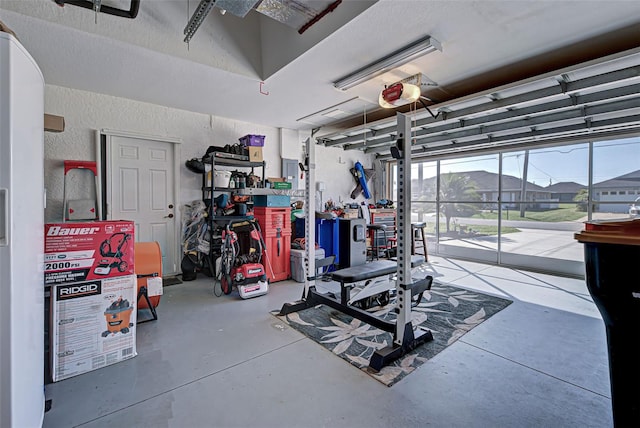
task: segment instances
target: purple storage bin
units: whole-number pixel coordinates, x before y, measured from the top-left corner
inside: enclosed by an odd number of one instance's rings
[[[245,146],[255,146],[262,147],[264,146],[264,142],[265,136],[263,135],[255,135],[249,134],[239,139],[240,142]]]

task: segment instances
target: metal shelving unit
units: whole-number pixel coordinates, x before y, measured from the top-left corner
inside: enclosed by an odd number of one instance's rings
[[[213,186],[215,174],[217,167],[233,167],[245,169],[250,168],[253,174],[255,168],[262,168],[262,186],[264,186],[266,161],[256,162],[245,160],[219,157],[214,155],[201,159],[205,167],[205,171],[202,175],[202,198],[206,205],[208,210],[208,217],[210,222],[225,222],[252,218],[252,216],[222,216],[216,215],[213,208],[214,206],[215,193],[225,193],[243,195],[254,195],[251,191],[258,189],[230,187],[223,187]],[[208,178],[209,172],[212,178],[210,184]],[[207,171],[207,165],[211,168]]]
[[[215,263],[215,258],[219,254],[221,243],[221,229],[230,222],[252,219],[253,215],[216,215],[215,208],[215,199],[217,195],[224,193],[242,195],[247,195],[251,196],[262,193],[256,193],[253,191],[269,189],[219,187],[215,186],[215,171],[220,167],[229,167],[246,170],[250,168],[252,174],[256,168],[262,168],[261,174],[255,174],[262,177],[260,181],[264,187],[266,163],[265,161],[255,162],[239,159],[226,158],[218,156],[214,153],[210,156],[201,159],[206,169],[202,175],[202,198],[207,208],[207,222],[211,234],[210,238],[209,253],[209,264],[213,270]],[[253,204],[251,200],[247,204],[249,205]]]

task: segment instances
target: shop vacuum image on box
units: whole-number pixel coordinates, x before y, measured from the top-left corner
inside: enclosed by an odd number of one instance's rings
[[[107,308],[104,313],[106,320],[107,328],[108,329],[102,332],[102,337],[106,337],[110,334],[120,333],[125,334],[129,333],[130,329],[134,325],[130,321],[133,308],[130,304],[129,301],[120,297],[119,299],[114,301]]]

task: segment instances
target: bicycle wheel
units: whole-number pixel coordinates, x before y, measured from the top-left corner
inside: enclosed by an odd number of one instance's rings
[[[230,294],[232,290],[232,282],[231,273],[235,257],[233,247],[230,241],[226,239],[222,249],[221,258],[220,273],[220,277],[221,287],[224,294]]]

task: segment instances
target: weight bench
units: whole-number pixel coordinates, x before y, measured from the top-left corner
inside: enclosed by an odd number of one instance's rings
[[[318,292],[314,286],[310,287],[307,294],[300,301],[284,304],[279,315],[285,315],[322,304],[324,304],[387,332],[396,333],[397,322],[385,320],[374,315],[349,303],[351,289],[354,283],[394,274],[398,266],[397,260],[378,260],[361,265],[343,269],[328,274],[335,280],[341,284],[341,295],[339,300],[331,295]],[[420,295],[431,288],[433,277],[428,276],[406,287],[411,289],[411,297]],[[422,256],[412,256],[412,268],[425,262]],[[390,286],[385,289],[393,288]]]
[[[339,283],[341,288],[340,303],[343,305],[351,305],[357,302],[362,301],[366,298],[375,296],[395,288],[395,284],[391,281],[392,277],[397,272],[397,259],[391,259],[389,260],[379,260],[360,265],[342,269],[329,273],[330,278]],[[423,293],[430,288],[431,282],[423,284],[419,282],[412,287],[412,297],[419,295],[421,299]],[[411,267],[414,268],[421,265],[424,261],[423,256],[412,256],[411,261]],[[356,296],[351,297],[351,291],[355,288],[361,288]],[[357,285],[364,282],[365,284],[361,287]],[[428,288],[423,288],[424,284]]]
[[[429,276],[414,282],[411,276],[411,269],[414,265],[414,259],[409,260],[410,219],[405,218],[406,213],[411,213],[411,155],[409,139],[411,132],[411,121],[405,114],[397,113],[398,127],[396,145],[390,147],[392,157],[397,160],[397,253],[400,257],[396,262],[389,260],[380,260],[363,265],[332,272],[331,277],[341,284],[341,295],[339,299],[331,294],[319,293],[316,289],[317,274],[312,267],[315,263],[313,247],[307,252],[309,267],[302,298],[295,302],[285,303],[279,312],[281,316],[323,304],[393,335],[393,342],[381,349],[376,349],[370,357],[369,367],[376,371],[425,343],[434,340],[431,331],[420,326],[414,327],[412,321],[413,297],[430,289],[433,278]],[[389,290],[389,283],[395,283],[396,296],[395,319],[392,323],[350,303],[360,300],[358,295],[351,298],[351,291],[357,283],[365,280],[366,295],[373,296],[380,290],[386,294]],[[314,212],[315,200],[311,197],[315,184],[315,141],[310,137],[305,144],[306,156],[303,168],[305,175],[305,204],[306,218],[305,239],[312,244],[315,240],[315,230],[309,227],[309,213]],[[371,287],[366,281],[374,281],[387,275],[397,272],[396,281],[387,281],[386,285]]]

